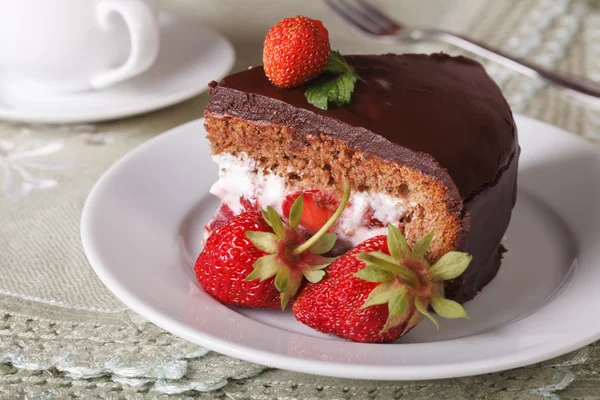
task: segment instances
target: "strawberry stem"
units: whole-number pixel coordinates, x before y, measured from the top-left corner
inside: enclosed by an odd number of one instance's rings
[[[313,245],[330,229],[337,220],[344,210],[348,202],[350,194],[350,186],[346,183],[344,183],[344,191],[342,199],[338,207],[334,213],[328,221],[310,238],[305,242],[292,250],[292,254],[298,255],[309,249]]]

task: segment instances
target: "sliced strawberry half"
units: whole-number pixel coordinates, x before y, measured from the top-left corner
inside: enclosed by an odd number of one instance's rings
[[[292,205],[299,195],[303,195],[304,199],[304,211],[300,223],[301,226],[312,233],[317,232],[331,217],[340,203],[333,196],[318,190],[308,190],[296,192],[287,196],[282,203],[282,212],[285,217],[289,219],[290,210]]]

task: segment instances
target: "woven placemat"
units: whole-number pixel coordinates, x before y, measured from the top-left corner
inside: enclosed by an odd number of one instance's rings
[[[108,399],[153,398],[309,399],[441,399],[478,398],[485,399],[596,398],[600,384],[595,372],[600,358],[597,344],[540,365],[476,377],[424,382],[376,382],[335,379],[269,369],[208,351],[171,335],[127,310],[98,280],[83,255],[79,235],[79,218],[87,194],[100,175],[126,152],[159,133],[200,116],[208,96],[202,95],[185,103],[147,115],[114,122],[90,125],[56,126],[0,123],[0,318],[0,398],[104,398]],[[389,12],[415,24],[452,29],[549,67],[600,80],[600,5],[594,1],[572,0],[408,0],[376,2]],[[277,8],[267,1],[247,2],[211,0],[203,2],[202,10],[183,1],[164,1],[164,6],[221,30],[232,40],[238,53],[237,70],[260,64],[262,39],[269,26],[282,17],[299,13],[324,20],[330,31],[333,43],[344,53],[370,53],[443,50],[456,55],[458,50],[436,44],[382,46],[356,38],[319,2],[280,1]],[[584,107],[538,81],[518,76],[496,65],[485,64],[489,72],[500,85],[514,111],[557,125],[591,140],[600,140],[600,112]]]

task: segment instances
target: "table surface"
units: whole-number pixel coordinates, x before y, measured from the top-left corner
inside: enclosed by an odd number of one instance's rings
[[[463,398],[524,399],[599,399],[600,382],[597,376],[600,359],[598,343],[546,363],[494,374],[438,381],[378,382],[328,378],[271,369],[223,356],[183,341],[159,329],[125,308],[98,280],[83,255],[79,235],[79,217],[88,192],[100,175],[126,152],[159,133],[200,116],[208,97],[204,94],[185,102],[153,113],[117,121],[66,126],[37,125],[0,122],[0,316],[0,399],[108,398],[339,399],[455,399]],[[388,12],[410,24],[448,29],[467,35],[552,68],[600,80],[600,2],[580,0],[392,0],[375,2]],[[231,40],[237,52],[236,71],[261,63],[262,43],[267,29],[283,17],[301,14],[323,20],[330,32],[332,46],[344,53],[422,52],[443,51],[458,55],[459,50],[434,43],[424,43],[417,46],[376,44],[354,36],[320,1],[301,1],[163,0],[160,7],[174,14],[217,29]],[[488,72],[502,88],[513,110],[559,126],[593,141],[600,141],[600,110],[589,109],[538,82],[486,62]],[[15,162],[26,154],[27,163]]]

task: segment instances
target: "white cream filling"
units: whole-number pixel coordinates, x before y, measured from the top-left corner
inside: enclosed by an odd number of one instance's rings
[[[286,194],[284,180],[278,176],[273,174],[266,174],[261,170],[255,173],[256,167],[256,163],[245,155],[239,158],[229,154],[212,155],[212,158],[219,166],[219,180],[210,188],[210,193],[217,197],[230,208],[236,214],[242,213],[243,209],[240,200],[244,196],[247,200],[257,199],[259,204],[264,208],[269,205],[273,207],[281,214],[281,203]]]
[[[245,155],[235,156],[228,154],[212,155],[213,160],[219,165],[219,180],[211,187],[210,192],[217,197],[236,214],[244,210],[239,198],[244,197],[249,200],[256,199],[261,207],[272,206],[281,214],[281,204],[286,196],[296,191],[285,187],[285,180],[277,175],[273,174],[256,167],[256,162]],[[340,217],[334,231],[340,238],[350,242],[353,246],[371,237],[379,235],[385,235],[387,231],[385,227],[390,223],[396,224],[403,216],[411,204],[402,199],[392,197],[383,193],[352,192],[350,197],[349,204]],[[373,210],[373,217],[382,222],[384,228],[370,228],[365,226],[365,215],[368,209]]]

